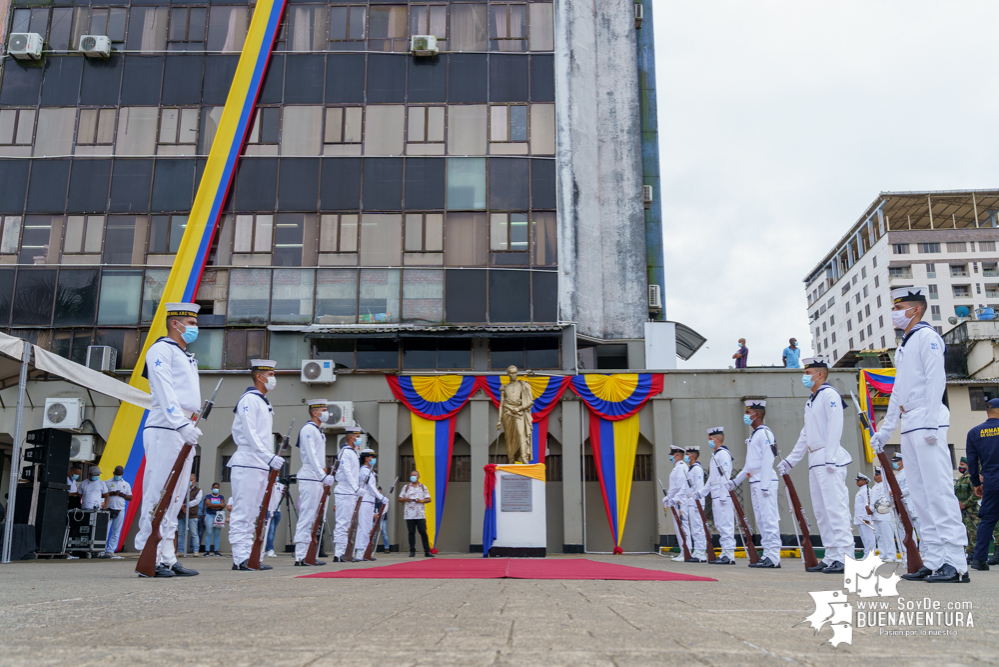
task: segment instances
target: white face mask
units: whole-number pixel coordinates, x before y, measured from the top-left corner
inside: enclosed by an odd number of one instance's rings
[[[265,387],[268,392],[273,391],[277,384],[277,380],[276,377],[273,376],[266,378]]]
[[[911,317],[906,317],[907,310],[900,310],[896,311],[892,310],[891,315],[892,323],[895,328],[905,330],[913,318]]]
[[[329,413],[328,411],[324,411],[320,413],[319,418],[321,423],[324,423],[328,421],[329,417]]]

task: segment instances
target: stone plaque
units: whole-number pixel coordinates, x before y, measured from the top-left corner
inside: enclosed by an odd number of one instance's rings
[[[532,498],[532,479],[518,475],[512,475],[500,474],[500,497],[500,508],[502,512],[529,512],[533,511]]]

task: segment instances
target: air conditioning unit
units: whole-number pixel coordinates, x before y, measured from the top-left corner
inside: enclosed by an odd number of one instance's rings
[[[354,411],[353,402],[330,402],[328,405],[329,418],[323,426],[333,428],[344,428],[355,426],[354,417]]]
[[[653,189],[652,185],[643,185],[643,204],[646,209],[650,208],[653,201],[654,196]]]
[[[650,284],[648,287],[648,308],[650,312],[660,312],[663,307],[662,303],[661,286],[657,284]]]
[[[411,39],[411,53],[416,56],[430,56],[437,55],[439,51],[437,44],[437,40],[436,36],[430,35],[414,35]]]
[[[77,429],[81,427],[84,417],[84,403],[82,398],[47,398],[45,402],[45,409],[43,419],[43,428],[53,428],[67,430]]]
[[[301,382],[310,384],[317,383],[330,383],[335,382],[336,378],[334,372],[334,362],[329,360],[302,360],[301,365]]]
[[[95,439],[93,434],[75,434],[71,436],[70,461],[92,462],[96,457],[95,448]]]
[[[16,59],[37,60],[41,58],[44,39],[40,34],[34,33],[12,33],[8,42],[8,54]]]
[[[93,58],[108,58],[111,51],[111,42],[108,36],[94,35],[85,35],[80,38],[78,50],[86,56]]]
[[[636,0],[634,5],[635,17],[635,28],[638,29],[641,27],[644,17],[644,10],[643,5]]]
[[[109,346],[87,346],[86,366],[93,370],[101,372],[113,372],[116,368],[116,362],[117,350]]]

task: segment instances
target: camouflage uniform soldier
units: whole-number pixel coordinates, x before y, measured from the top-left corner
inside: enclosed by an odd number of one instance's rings
[[[973,553],[977,532],[979,500],[974,494],[966,458],[962,456],[959,468],[961,475],[955,482],[955,494],[960,504],[962,519],[968,533],[968,545],[965,550],[970,557]]]

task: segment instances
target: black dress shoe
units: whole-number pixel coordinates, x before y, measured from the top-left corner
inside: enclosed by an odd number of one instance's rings
[[[172,577],[176,575],[171,568],[162,564],[156,565],[155,573],[155,577]]]
[[[705,560],[696,558],[691,558],[683,560],[686,563],[701,563],[706,562]]]
[[[820,561],[818,565],[806,568],[806,572],[823,572],[827,566],[824,562]]]
[[[409,556],[410,557],[412,558],[415,557],[416,553],[415,551],[410,551]]]
[[[192,576],[196,576],[200,573],[195,570],[186,568],[179,564],[180,563],[175,563],[171,569],[175,576],[180,576],[185,577]]]
[[[985,562],[989,565],[999,565],[999,555],[992,555],[994,556],[990,558]]]
[[[259,567],[259,571],[269,570],[273,569],[273,566],[261,563]]]
[[[711,564],[716,564],[721,565],[732,564],[732,565],[736,564],[734,560],[731,559],[727,556],[722,556],[713,561]]]
[[[366,561],[376,561],[377,559],[373,557],[364,559],[362,560]]]
[[[294,562],[294,566],[306,566],[306,564],[302,561],[297,560]]]
[[[338,556],[334,556],[332,560],[332,562],[336,563],[340,563],[344,562],[343,558]]]
[[[428,558],[433,558],[434,556],[434,554],[428,551],[426,552],[425,553],[425,557]]]
[[[844,573],[845,569],[844,564],[840,561],[834,561],[828,566],[822,570],[823,573],[830,574],[837,574]]]
[[[237,565],[233,563],[232,570],[237,571],[250,571],[247,565],[249,560],[245,560]]]
[[[983,571],[987,571],[990,569],[988,563],[984,561],[974,560],[974,559],[970,561],[969,566],[970,568]]]
[[[901,579],[912,581],[922,580],[933,573],[929,568],[922,566],[917,572],[913,573],[908,573],[901,575]]]
[[[928,583],[966,583],[970,582],[970,577],[966,572],[963,576],[951,564],[945,564],[923,580]]]
[[[777,565],[767,557],[758,562],[756,565],[757,568],[767,568],[778,569],[781,567],[779,563]]]
[[[320,548],[318,554],[319,557],[328,557],[328,555],[324,550],[323,548]]]

